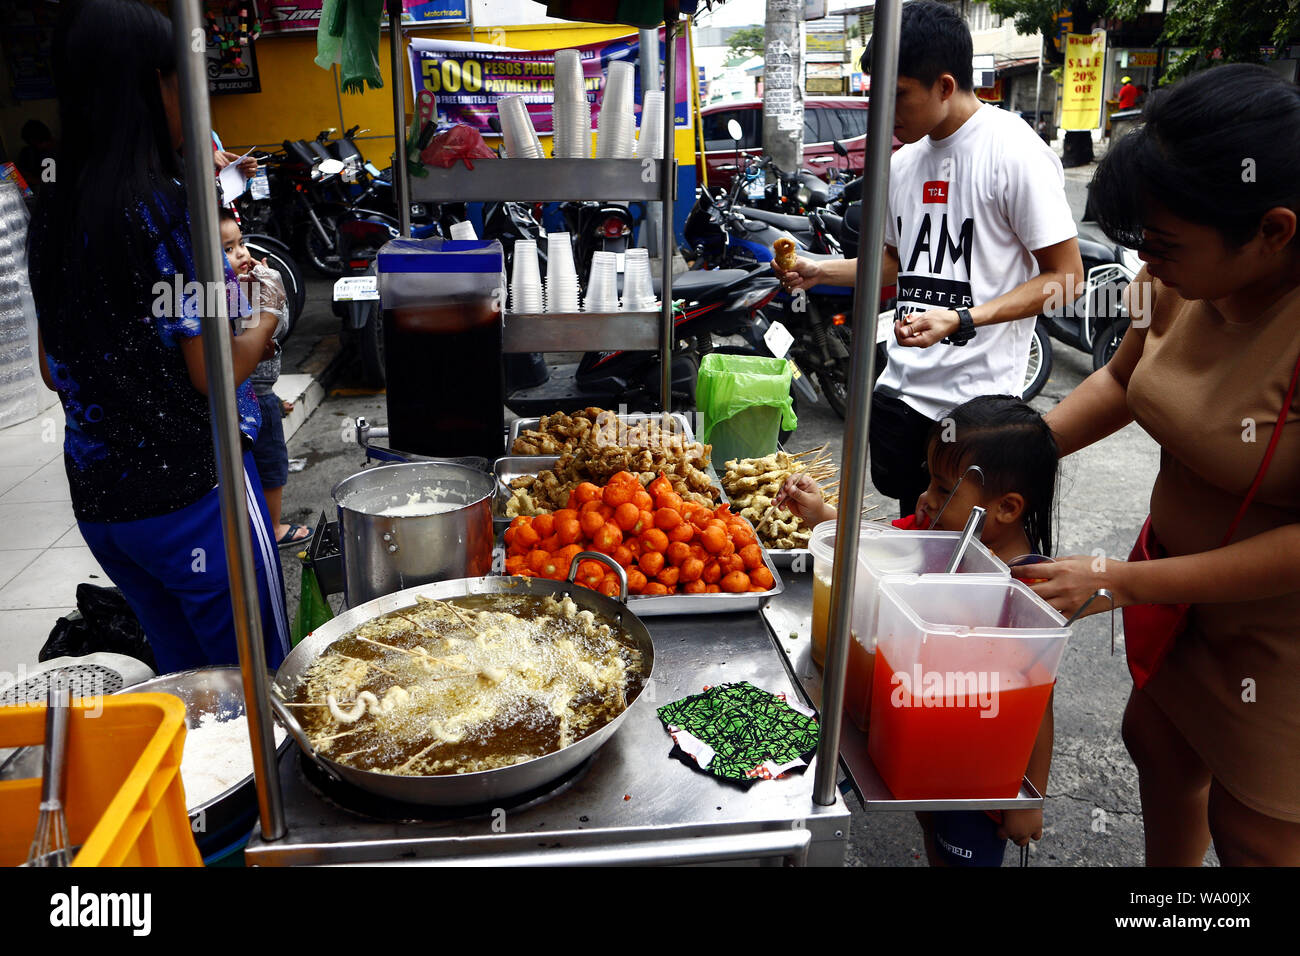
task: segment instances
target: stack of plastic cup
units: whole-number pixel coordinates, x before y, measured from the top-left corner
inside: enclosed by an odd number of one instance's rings
[[[623,310],[628,311],[653,311],[656,307],[648,254],[648,250],[641,248],[633,248],[626,251],[623,296]]]
[[[501,122],[504,141],[507,153],[510,158],[521,158],[542,159],[545,155],[530,118],[523,97],[518,95],[509,95],[501,98],[498,103],[498,112]]]
[[[591,158],[591,112],[585,89],[583,72],[579,52],[573,49],[557,50],[555,60],[553,123],[553,155],[557,158]]]
[[[602,313],[619,311],[619,303],[617,287],[617,260],[615,254],[611,252],[598,251],[593,253],[593,258],[584,307],[585,311]]]
[[[539,266],[537,244],[535,240],[516,240],[514,244],[513,259],[513,269],[510,293],[512,313],[541,313],[543,309],[543,290]]]
[[[477,240],[477,235],[473,223],[468,221],[453,223],[450,228],[451,238],[457,240]]]
[[[597,158],[625,159],[632,158],[636,127],[634,108],[634,90],[635,68],[629,61],[616,61],[609,65],[598,121],[597,148]]]
[[[547,313],[575,313],[579,311],[579,286],[570,235],[566,232],[548,234],[547,252],[546,309]]]
[[[635,158],[650,158],[661,159],[663,154],[664,109],[664,93],[658,90],[652,90],[645,93],[643,101],[640,130],[634,153]]]

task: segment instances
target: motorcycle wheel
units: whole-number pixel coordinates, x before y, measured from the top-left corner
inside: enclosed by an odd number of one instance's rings
[[[1095,337],[1093,347],[1092,355],[1093,371],[1098,370],[1107,364],[1118,348],[1130,323],[1127,318],[1120,318],[1115,320]]]
[[[306,297],[306,283],[299,267],[290,252],[287,246],[271,237],[259,235],[245,235],[245,243],[254,259],[260,260],[265,258],[269,267],[279,272],[283,280],[289,304],[287,328],[279,340],[281,345],[288,341],[304,308]]]
[[[1042,325],[1036,322],[1033,336],[1030,341],[1029,360],[1026,371],[1025,386],[1022,397],[1027,403],[1042,390],[1051,374],[1053,363],[1053,352],[1050,338]]]
[[[316,271],[325,276],[335,278],[343,276],[346,272],[342,258],[338,251],[339,236],[337,220],[331,216],[320,216],[321,223],[329,237],[328,243],[309,221],[304,225],[303,248],[309,263]]]
[[[370,318],[358,332],[358,350],[364,383],[370,387],[378,389],[386,387],[386,375],[383,322],[379,308],[371,310]]]
[[[848,405],[848,395],[852,348],[849,329],[844,326],[832,326],[829,332],[842,343],[850,357],[829,368],[818,369],[816,373],[818,385],[831,408],[842,420],[846,417]],[[882,372],[887,361],[887,352],[883,345],[877,345],[876,359],[872,387]]]

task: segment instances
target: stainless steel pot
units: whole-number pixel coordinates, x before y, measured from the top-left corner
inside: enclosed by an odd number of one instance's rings
[[[584,552],[573,558],[568,581],[498,576],[446,581],[390,594],[351,609],[316,629],[290,653],[277,672],[270,702],[273,710],[304,752],[332,778],[387,798],[420,805],[463,806],[512,797],[544,786],[573,769],[610,739],[641,695],[641,689],[629,696],[627,710],[596,732],[560,750],[514,765],[481,772],[432,776],[405,776],[355,769],[317,753],[282,699],[290,699],[309,667],[332,643],[373,618],[414,605],[417,595],[442,600],[464,596],[489,594],[570,596],[579,607],[616,620],[640,650],[644,660],[643,689],[652,677],[654,658],[653,644],[647,627],[627,609],[626,576],[620,567],[602,553]],[[600,560],[615,570],[622,585],[619,601],[572,583],[579,562],[586,559]]]
[[[343,554],[345,597],[351,607],[397,591],[436,581],[487,575],[492,571],[493,532],[491,503],[495,488],[493,476],[464,466],[445,462],[410,462],[370,468],[341,481],[331,492],[338,508],[341,550]],[[451,510],[430,514],[384,514],[407,506],[410,501],[456,506]]]

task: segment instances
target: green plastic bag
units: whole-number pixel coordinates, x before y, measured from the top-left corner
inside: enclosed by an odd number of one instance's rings
[[[698,435],[700,441],[713,445],[711,460],[720,471],[726,461],[737,458],[763,457],[776,451],[780,430],[793,431],[798,425],[790,391],[794,370],[785,358],[709,353],[702,359],[697,381],[696,400],[701,419]]]
[[[303,559],[299,603],[291,634],[291,644],[295,646],[315,629],[333,618],[333,614],[327,601],[322,592],[310,561]]]
[[[340,79],[342,91],[346,93],[363,93],[368,85],[372,89],[383,88],[383,82],[378,59],[381,23],[384,15],[384,0],[324,0],[317,32],[318,52],[314,62],[323,69],[328,70],[336,63],[340,65]]]

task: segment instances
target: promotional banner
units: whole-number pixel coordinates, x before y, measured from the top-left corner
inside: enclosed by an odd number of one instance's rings
[[[549,134],[552,130],[555,49],[525,50],[498,45],[412,37],[409,48],[414,91],[428,90],[434,94],[440,120],[472,126],[487,138],[494,136],[489,120],[496,115],[498,99],[507,95],[522,95],[537,133]],[[622,59],[637,64],[640,46],[637,33],[623,37],[575,47],[580,53],[588,101],[593,105],[593,130],[596,126],[608,64]],[[678,37],[675,103],[677,127],[690,127],[691,71],[687,38]],[[639,70],[636,75],[635,100],[639,111],[642,95]]]
[[[263,31],[268,34],[316,31],[322,14],[323,0],[289,0],[282,2],[272,0],[264,5],[258,4],[262,15]],[[403,24],[409,26],[437,26],[469,23],[469,0],[403,0]],[[382,23],[386,29],[387,19],[386,14]]]
[[[1089,35],[1069,34],[1066,39],[1066,55],[1064,79],[1062,86],[1062,104],[1061,127],[1068,131],[1092,130],[1099,127],[1104,92],[1102,79],[1105,48],[1105,33],[1097,32]]]

